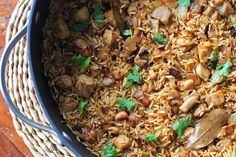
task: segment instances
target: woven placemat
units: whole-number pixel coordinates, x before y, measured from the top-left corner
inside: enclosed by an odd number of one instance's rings
[[[11,55],[9,58],[8,65],[6,71],[7,78],[6,82],[11,98],[15,104],[20,110],[23,113],[29,118],[35,121],[48,126],[48,122],[37,100],[32,82],[30,77],[27,54],[26,49],[26,37],[24,37],[16,46],[13,50]],[[41,156],[50,157],[73,156],[71,152],[66,148],[57,143],[57,139],[50,134],[37,129],[35,129],[25,124],[19,119],[11,112],[13,118],[13,122],[17,132],[24,141],[34,156],[43,157]],[[26,23],[27,17],[31,7],[31,0],[20,0],[17,4],[15,9],[10,19],[6,35],[6,42],[8,42],[14,35]]]

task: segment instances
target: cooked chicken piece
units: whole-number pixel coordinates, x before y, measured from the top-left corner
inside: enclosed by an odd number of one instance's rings
[[[170,19],[171,13],[170,9],[168,7],[164,6],[161,6],[157,8],[153,11],[152,16],[154,19],[158,19],[164,24],[168,24]]]
[[[75,50],[76,50],[82,53],[83,55],[88,56],[92,56],[93,54],[93,52],[90,45],[89,44],[89,43],[82,39],[76,39],[74,42]]]
[[[148,107],[150,105],[151,101],[150,101],[148,96],[146,95],[144,95],[140,98],[138,99],[142,102],[141,103],[144,107]]]
[[[187,112],[195,105],[199,102],[200,95],[199,97],[199,95],[195,90],[190,96],[185,99],[183,104],[179,107],[179,109],[186,113]]]
[[[84,74],[82,74],[77,77],[77,81],[75,87],[76,91],[79,96],[82,96],[87,98],[90,97],[94,90],[96,86],[96,83],[94,79]]]
[[[108,29],[106,29],[104,33],[103,38],[105,42],[108,46],[115,46],[117,43],[117,41],[120,37],[119,32],[110,30]]]
[[[190,79],[193,80],[194,84],[194,86],[197,86],[201,84],[201,81],[198,76],[194,73],[187,73],[186,75],[186,79]]]
[[[138,124],[138,120],[139,121],[141,116],[138,115],[134,113],[131,113],[128,117],[128,121],[129,125],[132,125],[130,126],[134,127]]]
[[[194,128],[193,127],[189,127],[185,129],[184,131],[184,135],[187,139],[188,138],[193,134],[194,130]]]
[[[136,49],[137,51],[137,44],[136,46],[137,42],[137,38],[134,36],[127,38],[124,44],[124,49],[129,53],[127,54],[132,54]]]
[[[137,7],[137,2],[134,2],[130,3],[130,4],[127,11],[128,11],[129,15],[130,14],[134,12],[137,12],[138,6]]]
[[[102,85],[108,87],[109,87],[113,86],[115,82],[114,79],[107,77],[102,80]]]
[[[152,69],[149,70],[149,75],[152,80],[155,80],[157,77],[157,73]]]
[[[130,147],[131,145],[131,141],[127,136],[123,135],[120,135],[114,139],[113,142],[114,146],[122,151]]]
[[[176,89],[171,89],[169,93],[168,99],[170,100],[178,98],[180,98],[181,95],[180,94]]]
[[[220,15],[225,16],[226,16],[226,17],[235,13],[235,11],[231,4],[227,1],[225,1],[222,5],[218,6],[217,9]]]
[[[75,12],[74,16],[74,20],[77,22],[88,20],[89,20],[89,11],[87,7],[85,6]]]
[[[211,18],[214,20],[220,20],[221,16],[220,15],[216,10],[212,15]]]
[[[198,105],[198,106],[194,111],[194,116],[198,118],[202,117],[204,114],[205,113],[210,111],[211,110],[207,108],[206,105],[202,104]]]
[[[113,75],[114,79],[119,80],[123,77],[123,72],[122,71],[118,69],[114,69],[112,72],[112,77]]]
[[[222,105],[225,101],[224,94],[222,90],[219,90],[215,92],[208,95],[205,100],[206,101],[208,105],[212,105],[217,106]]]
[[[205,15],[209,17],[211,17],[215,10],[213,7],[209,6],[207,8],[203,13]]]
[[[128,114],[124,111],[120,111],[122,112],[117,113],[115,117],[115,120],[120,121],[120,120],[124,120],[128,118]]]
[[[199,77],[205,81],[208,81],[210,76],[210,72],[207,68],[202,65],[202,63],[199,63],[196,68],[196,73]]]
[[[64,102],[60,103],[59,105],[61,109],[64,113],[70,112],[74,112],[77,108],[78,107],[78,103],[77,103],[74,101],[73,101],[71,97],[65,97]]]
[[[193,80],[189,79],[190,80],[183,80],[178,82],[179,87],[180,91],[184,91],[189,89],[193,89],[194,85],[194,84]]]
[[[57,78],[55,83],[56,85],[57,86],[62,89],[66,89],[72,87],[72,80],[70,76],[66,75],[62,75]]]
[[[102,130],[95,129],[91,129],[88,127],[84,127],[86,128],[83,128],[81,136],[82,139],[90,144],[93,144],[99,142],[99,141],[103,135],[103,134]]]
[[[60,19],[57,19],[54,24],[55,30],[55,32],[58,38],[62,40],[68,38],[70,35],[70,31],[67,25],[64,20]]]
[[[198,47],[199,59],[201,63],[206,63],[208,59],[208,58],[210,55],[212,51],[212,44],[209,42],[203,42],[203,43],[198,45]]]

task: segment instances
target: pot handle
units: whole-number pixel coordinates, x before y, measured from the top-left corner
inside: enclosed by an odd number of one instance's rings
[[[29,125],[33,127],[50,133],[53,134],[58,137],[57,133],[55,132],[53,128],[48,127],[33,121],[28,118],[23,114],[19,111],[19,110],[14,104],[11,99],[6,86],[5,79],[5,71],[7,62],[9,57],[12,50],[22,37],[24,37],[27,31],[27,24],[25,24],[22,28],[10,41],[6,47],[3,54],[2,59],[1,57],[0,68],[1,86],[1,90],[4,98],[8,105],[8,106],[14,114],[24,122]]]

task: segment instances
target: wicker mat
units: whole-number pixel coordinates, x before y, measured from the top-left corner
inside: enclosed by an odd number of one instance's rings
[[[48,125],[47,120],[39,104],[35,95],[34,88],[30,78],[27,55],[26,50],[26,38],[23,38],[16,46],[11,55],[8,62],[7,72],[7,79],[6,83],[8,87],[11,98],[20,110],[23,113],[29,118],[44,125]],[[43,157],[41,156],[50,157],[73,156],[71,152],[66,148],[58,144],[56,138],[49,134],[33,128],[25,124],[12,113],[13,121],[14,125],[18,134],[24,141],[34,156]],[[17,5],[11,17],[7,31],[6,42],[8,42],[17,31],[25,24],[31,5],[30,0],[20,0]]]

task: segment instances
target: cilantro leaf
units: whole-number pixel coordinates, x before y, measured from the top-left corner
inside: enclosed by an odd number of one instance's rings
[[[132,100],[124,98],[120,98],[116,100],[116,104],[117,103],[119,108],[122,109],[128,109],[126,110],[131,111],[134,107],[136,105],[135,102],[132,101]]]
[[[104,13],[102,4],[98,2],[96,2],[94,9],[94,11],[92,15],[97,23],[100,24],[102,24],[104,22],[105,18],[105,13]]]
[[[73,25],[72,25],[71,29],[73,30],[71,31],[78,32],[86,32],[88,30],[89,26],[89,21],[82,21],[78,23],[77,23]]]
[[[126,29],[122,31],[123,36],[127,37],[132,36],[132,31],[130,29]]]
[[[193,122],[191,117],[186,117],[188,118],[182,118],[178,121],[173,124],[172,127],[175,132],[182,138],[183,138],[185,137],[183,133],[184,130],[188,127],[193,125]]]
[[[157,140],[157,138],[155,134],[151,134],[149,133],[147,134],[146,135],[146,141],[149,142],[156,142]]]
[[[103,157],[116,157],[117,155],[117,149],[110,143],[111,144],[107,144],[103,147],[102,156]]]
[[[135,83],[140,83],[142,79],[142,76],[138,71],[136,66],[135,65],[132,69],[132,72],[128,74],[127,78],[126,76],[127,82],[124,87],[127,88],[131,87],[133,84],[133,83],[137,82]]]
[[[219,58],[219,56],[217,52],[215,51],[213,51],[210,56],[211,63],[212,62],[217,62]]]
[[[80,54],[79,55],[75,55],[71,58],[71,62],[76,66],[80,68],[84,71],[86,71],[89,66],[89,65],[91,61],[92,60],[88,57],[84,56]]]
[[[80,116],[83,115],[84,109],[84,107],[89,103],[86,101],[80,101],[79,107],[78,107],[77,111],[79,112]]]
[[[221,82],[223,82],[221,81],[227,79],[223,77],[227,77],[230,73],[231,71],[232,63],[230,59],[224,64],[222,64],[218,66],[213,74],[212,78],[211,83],[214,84]]]
[[[153,41],[154,41],[160,44],[166,44],[167,43],[167,39],[161,34],[158,34],[153,37]]]
[[[178,4],[182,7],[189,7],[190,5],[190,0],[178,0]]]
[[[235,24],[233,25],[232,26],[236,31],[236,24]]]

